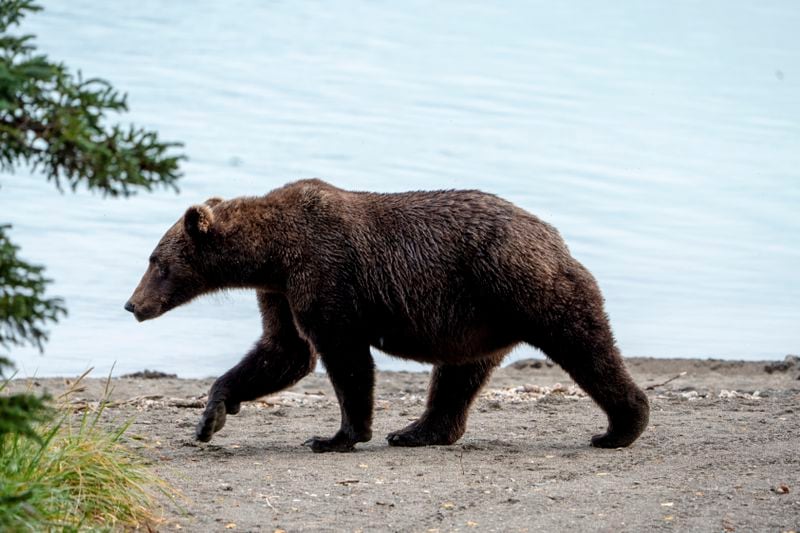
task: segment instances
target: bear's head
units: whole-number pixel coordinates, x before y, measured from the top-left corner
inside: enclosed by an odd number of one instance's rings
[[[214,232],[214,214],[212,208],[223,201],[217,198],[211,198],[203,204],[190,207],[181,219],[168,230],[150,255],[148,267],[139,284],[124,307],[140,321],[155,318],[176,307],[185,303],[202,294],[218,289],[215,282],[212,256],[216,255],[210,246]]]

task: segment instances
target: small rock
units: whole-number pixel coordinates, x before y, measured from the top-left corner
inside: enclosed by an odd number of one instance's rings
[[[776,372],[786,372],[800,367],[800,356],[790,354],[785,357],[783,361],[768,363],[763,370],[769,374]],[[799,375],[798,379],[800,379]]]
[[[699,399],[699,395],[697,391],[696,390],[693,390],[689,391],[680,393],[680,395],[683,399],[690,400],[695,400]]]
[[[509,365],[511,368],[519,370],[527,369],[531,368],[536,369],[543,368],[543,361],[530,358],[517,361]]]
[[[778,486],[773,490],[778,494],[787,494],[790,492],[790,488],[786,484],[782,484]]]
[[[761,399],[759,391],[755,391],[755,392],[751,394],[743,392],[739,392],[734,390],[721,389],[718,395],[719,399],[748,399],[757,400]]]
[[[134,379],[172,379],[177,378],[177,374],[170,374],[159,371],[145,369],[145,370],[137,372],[126,374],[121,376],[121,378]]]

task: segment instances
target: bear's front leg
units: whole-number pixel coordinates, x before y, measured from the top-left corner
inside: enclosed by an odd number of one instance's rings
[[[303,444],[308,446],[315,452],[352,452],[356,443],[369,441],[372,436],[371,426],[372,422],[374,383],[374,363],[367,344],[357,346],[332,346],[325,349],[325,345],[317,347],[339,401],[341,413],[341,425],[339,431],[331,438],[312,437]]]
[[[227,414],[235,414],[239,412],[242,401],[249,401],[288,388],[313,370],[316,362],[315,358],[305,344],[299,345],[289,352],[270,343],[266,343],[262,340],[244,357],[242,361],[215,381],[210,390],[206,407],[197,426],[196,433],[197,440],[208,442],[214,434],[224,427]]]
[[[241,401],[249,401],[284,389],[294,384],[313,370],[316,363],[316,357],[311,351],[307,342],[301,339],[293,322],[292,315],[284,296],[259,291],[258,297],[263,319],[264,335],[238,364],[215,381],[210,390],[205,410],[196,428],[196,439],[207,443],[216,432],[224,427],[227,414],[239,413]]]

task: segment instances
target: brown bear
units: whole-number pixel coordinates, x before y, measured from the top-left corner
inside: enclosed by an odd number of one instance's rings
[[[213,199],[191,208],[167,231],[150,256],[148,269],[125,307],[140,321],[152,319],[203,294],[229,288],[255,288],[263,322],[263,335],[242,360],[213,384],[195,436],[205,442],[224,426],[227,414],[237,414],[242,403],[289,387],[313,370],[318,356],[323,361],[341,408],[341,428],[330,438],[313,437],[305,443],[315,452],[352,450],[355,444],[372,439],[374,368],[371,346],[398,357],[434,364],[426,408],[420,419],[387,437],[391,446],[451,445],[464,434],[469,406],[502,358],[519,342],[538,347],[569,374],[608,415],[608,432],[592,437],[594,447],[626,447],[636,440],[648,424],[649,406],[646,395],[634,384],[619,354],[603,306],[603,299],[594,277],[571,255],[557,231],[539,218],[496,196],[471,189],[389,194],[345,191],[319,180],[302,180],[260,196],[227,200]]]

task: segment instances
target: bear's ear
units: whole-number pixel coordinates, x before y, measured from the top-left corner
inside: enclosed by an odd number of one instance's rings
[[[192,237],[196,238],[207,234],[213,223],[214,219],[214,215],[209,206],[204,204],[193,206],[188,208],[184,216],[184,227],[187,234]]]
[[[205,201],[205,205],[206,205],[212,208],[224,201],[224,199],[219,197],[211,197]]]

